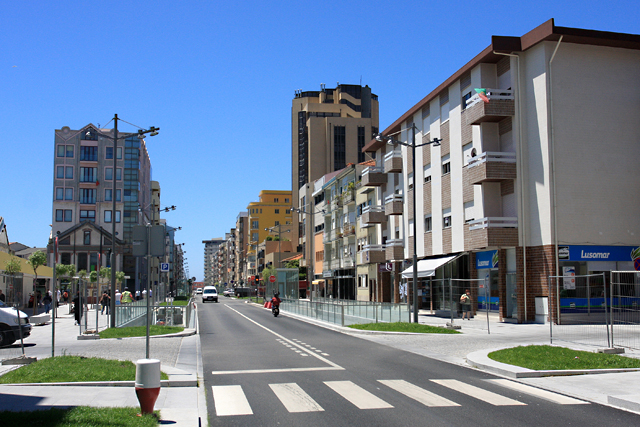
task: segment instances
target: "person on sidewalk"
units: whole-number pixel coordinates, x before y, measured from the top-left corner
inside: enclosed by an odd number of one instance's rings
[[[4,294],[1,289],[0,292],[0,301],[2,301],[4,303],[6,300],[5,294]]]
[[[465,314],[467,316],[467,320],[470,320],[471,314],[471,301],[470,290],[466,289],[464,294],[461,295],[460,300],[461,307],[462,313],[462,320],[466,319],[465,318]]]
[[[102,296],[100,300],[100,303],[102,307],[101,313],[103,316],[106,307],[107,315],[109,315],[110,305],[110,298],[107,292],[108,291],[104,291]]]
[[[81,321],[82,315],[82,308],[80,305],[80,292],[78,291],[74,299],[73,300],[74,309],[75,325],[79,325]]]
[[[121,303],[121,299],[122,295],[118,289],[116,289],[115,298],[115,303],[116,305],[120,305]]]
[[[43,301],[44,306],[46,315],[47,313],[48,315],[53,301],[53,300],[51,295],[48,291],[42,301]]]
[[[121,299],[121,303],[123,304],[127,304],[132,302],[132,295],[128,288],[125,288],[124,292],[122,294]]]

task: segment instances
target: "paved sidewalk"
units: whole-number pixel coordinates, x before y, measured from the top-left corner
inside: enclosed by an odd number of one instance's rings
[[[150,342],[150,357],[161,360],[161,369],[169,375],[169,380],[164,382],[154,408],[160,411],[162,421],[176,426],[191,426],[206,425],[207,416],[204,389],[202,385],[202,370],[200,340],[196,330],[192,329],[171,337],[151,337]],[[100,407],[139,407],[133,382],[115,383],[73,383],[54,385],[0,385],[0,410],[36,410],[57,407],[89,406]],[[134,361],[145,358],[146,338],[106,339],[101,340],[89,339],[78,340],[79,328],[65,306],[61,306],[55,323],[56,355],[77,355]],[[51,356],[51,321],[43,326],[34,326],[30,337],[24,339],[26,356],[41,359]],[[0,349],[0,360],[18,357],[23,353],[19,341],[9,348]],[[0,374],[17,367],[13,365],[0,365]],[[87,319],[95,326],[95,311],[91,310]],[[99,315],[99,327],[107,323],[107,316]]]

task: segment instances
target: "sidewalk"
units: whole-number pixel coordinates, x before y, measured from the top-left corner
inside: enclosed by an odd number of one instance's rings
[[[202,369],[200,340],[196,330],[188,329],[180,334],[174,334],[182,338],[154,337],[150,338],[150,357],[161,359],[161,370],[169,375],[169,381],[162,381],[162,387],[154,408],[160,411],[162,422],[180,426],[198,426],[200,419],[206,425],[206,403],[202,379]],[[116,383],[74,383],[58,384],[0,385],[0,410],[20,411],[79,406],[110,407],[139,407],[133,381]],[[55,325],[56,355],[62,354],[135,361],[145,357],[146,337],[111,340],[78,340],[79,328],[75,323],[73,315],[69,315],[67,306],[62,305],[59,310]],[[43,326],[33,326],[32,335],[25,340],[25,353],[27,357],[47,358],[51,356],[51,321]],[[21,356],[22,352],[19,341],[10,348],[0,349],[0,360]],[[107,316],[98,314],[100,330],[107,324]],[[18,366],[12,365],[0,365],[0,375]],[[95,327],[95,310],[90,310],[87,320]]]

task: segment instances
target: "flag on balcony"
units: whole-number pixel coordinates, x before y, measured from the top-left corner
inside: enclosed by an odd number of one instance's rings
[[[489,99],[487,96],[487,92],[485,88],[475,88],[475,90],[477,93],[480,99],[482,99],[485,103],[489,103]]]

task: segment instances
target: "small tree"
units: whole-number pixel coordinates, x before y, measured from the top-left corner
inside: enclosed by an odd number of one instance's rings
[[[33,293],[34,297],[33,312],[34,317],[37,313],[37,307],[36,288],[36,284],[38,279],[37,270],[40,266],[46,265],[46,255],[41,251],[36,251],[29,256],[27,263],[30,265],[34,272],[35,278],[33,284]]]
[[[9,260],[5,261],[4,272],[10,276],[12,281],[12,286],[15,292],[15,285],[14,280],[16,275],[21,272],[21,266],[20,262],[18,258],[12,256]],[[17,302],[22,303],[22,300]],[[15,299],[15,293],[14,297]]]

